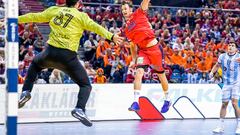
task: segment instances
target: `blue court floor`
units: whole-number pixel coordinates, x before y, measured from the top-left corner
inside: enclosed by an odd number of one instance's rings
[[[212,131],[218,123],[218,119],[208,119],[204,120],[200,119],[192,119],[190,120],[175,120],[153,121],[146,122],[136,121],[106,121],[94,122],[92,127],[86,127],[79,122],[57,123],[48,123],[26,124],[18,124],[18,135],[213,135]],[[235,133],[236,123],[235,119],[226,119],[225,122],[225,130],[224,135],[234,135]],[[0,125],[0,135],[4,135],[3,125]]]

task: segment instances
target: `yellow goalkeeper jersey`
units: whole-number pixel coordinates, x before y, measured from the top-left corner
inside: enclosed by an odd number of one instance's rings
[[[20,23],[25,23],[34,22],[38,23],[49,22],[49,23],[51,30],[49,37],[48,44],[58,48],[62,48],[77,52],[79,44],[80,39],[82,36],[83,31],[86,30],[94,32],[101,36],[106,38],[110,40],[113,35],[113,34],[108,31],[100,25],[96,23],[91,19],[89,17],[86,13],[80,12],[75,8],[63,7],[53,6],[40,13],[29,13],[18,17],[19,24]]]

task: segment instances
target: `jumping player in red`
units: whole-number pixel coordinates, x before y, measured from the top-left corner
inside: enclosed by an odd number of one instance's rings
[[[134,101],[130,108],[128,109],[131,111],[137,111],[140,109],[139,106],[138,101],[140,94],[141,87],[143,74],[144,74],[144,68],[151,66],[155,71],[158,75],[159,78],[161,82],[162,88],[164,92],[165,96],[164,104],[161,110],[162,114],[168,111],[171,104],[168,94],[168,82],[165,75],[163,65],[164,59],[163,55],[162,48],[158,43],[158,42],[154,34],[154,32],[148,20],[147,16],[147,12],[150,0],[143,0],[140,7],[134,12],[133,11],[133,7],[131,2],[127,1],[123,1],[123,2],[121,6],[121,10],[126,22],[125,21],[124,32],[126,36],[135,46],[134,48],[132,45],[131,49],[133,57],[133,60],[130,65],[136,64],[137,68],[137,69],[134,82]]]

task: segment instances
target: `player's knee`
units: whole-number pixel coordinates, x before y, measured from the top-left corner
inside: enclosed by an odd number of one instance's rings
[[[140,69],[137,69],[135,77],[137,79],[142,79],[142,77],[144,74],[144,69],[142,68],[138,68]]]
[[[78,84],[80,88],[80,91],[82,89],[83,90],[90,93],[92,89],[92,88],[91,84]]]
[[[228,102],[223,102],[222,104],[222,108],[225,108],[223,109],[227,108],[228,104]]]
[[[91,93],[92,88],[91,84],[86,86],[89,92],[90,91]]]
[[[236,101],[232,101],[232,105],[236,110],[238,107],[238,102]]]

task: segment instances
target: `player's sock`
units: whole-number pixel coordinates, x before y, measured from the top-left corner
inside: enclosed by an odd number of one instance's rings
[[[164,100],[170,101],[169,93],[168,92],[164,92],[165,98],[164,96]]]
[[[224,119],[222,118],[220,118],[219,125],[219,127],[223,129],[224,127]]]
[[[137,102],[138,103],[140,95],[140,90],[134,90],[134,102]]]
[[[240,128],[240,118],[237,118],[237,127]]]
[[[240,133],[240,118],[235,119],[237,120],[237,127],[235,133],[235,134],[239,135]]]

